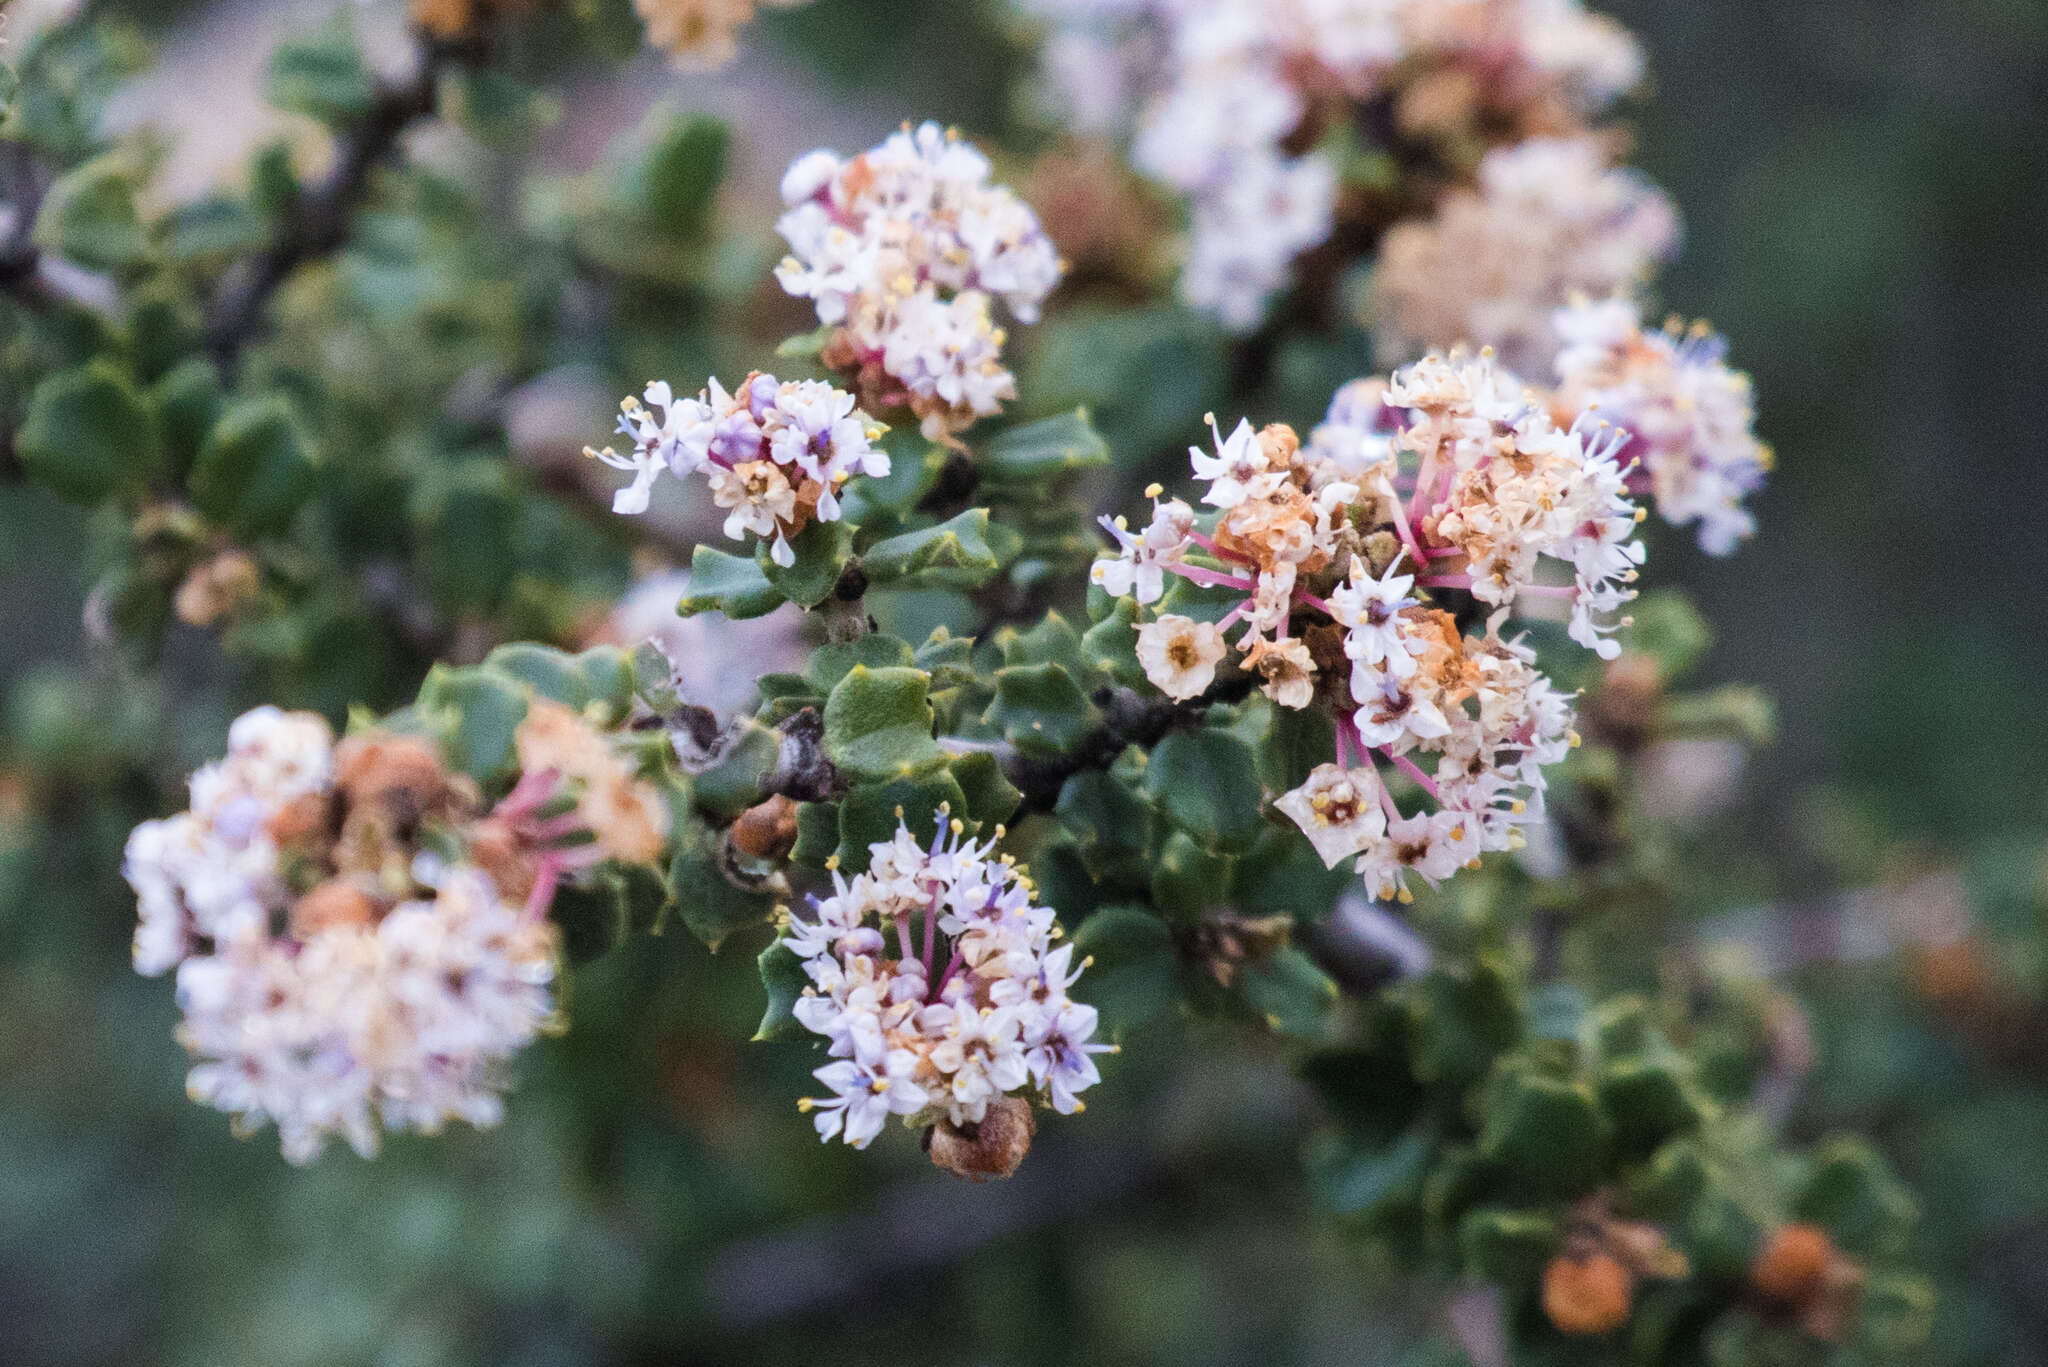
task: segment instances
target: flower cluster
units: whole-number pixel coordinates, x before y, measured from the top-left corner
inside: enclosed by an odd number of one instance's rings
[[[889,456],[876,444],[883,430],[855,406],[855,397],[822,381],[779,382],[773,375],[754,372],[729,394],[714,377],[696,398],[677,398],[667,381],[649,383],[642,398],[622,401],[618,432],[633,439],[630,453],[585,448],[585,455],[635,476],[614,497],[614,512],[634,515],[646,511],[653,483],[664,469],[680,478],[704,473],[716,505],[729,511],[723,530],[734,539],[773,537],[771,556],[781,566],[795,562],[789,541],[812,520],[833,521],[840,517],[838,493],[852,475],[883,476],[891,471]]]
[[[1636,291],[1656,263],[1672,255],[1678,240],[1677,214],[1667,197],[1636,172],[1613,166],[1601,138],[1588,136],[1534,139],[1489,153],[1480,165],[1478,188],[1453,191],[1440,203],[1434,218],[1400,223],[1386,234],[1374,280],[1373,321],[1382,361],[1396,362],[1455,343],[1494,347],[1508,367],[1531,376],[1547,372],[1557,349],[1552,313],[1579,294],[1606,296]]]
[[[1100,1079],[1092,1056],[1111,1047],[1093,1042],[1096,1010],[1068,996],[1085,963],[1076,966],[1072,943],[1058,945],[1054,912],[1034,903],[1032,886],[1007,857],[992,859],[995,840],[975,843],[941,810],[936,838],[924,847],[900,824],[894,840],[873,844],[870,868],[850,880],[835,872],[833,896],[810,899],[811,916],[789,918],[781,941],[802,961],[810,982],[793,1009],[800,1024],[829,1041],[833,1061],[815,1072],[832,1095],[803,1101],[822,1137],[865,1148],[891,1114],[915,1118],[913,1123],[978,1124],[1001,1099],[1030,1087],[1062,1115],[1082,1109],[1078,1094]]]
[[[634,0],[634,7],[643,22],[648,44],[668,54],[678,67],[687,70],[710,70],[729,63],[738,52],[737,33],[754,18],[757,8],[793,8],[808,0]]]
[[[232,726],[227,756],[192,775],[188,810],[137,827],[128,841],[123,872],[139,897],[134,965],[147,976],[176,970],[181,1042],[198,1060],[187,1080],[192,1098],[234,1115],[238,1133],[276,1124],[287,1159],[307,1163],[337,1134],[367,1157],[377,1151],[380,1129],[436,1131],[453,1118],[484,1126],[500,1118],[507,1061],[550,1023],[557,934],[545,916],[562,875],[607,857],[652,858],[667,820],[658,798],[612,755],[592,756],[593,734],[565,741],[565,725],[583,726],[568,710],[537,701],[516,739],[534,765],[504,802],[485,812],[473,783],[448,771],[428,742],[371,731],[336,744],[324,719],[263,706]]]
[[[1297,257],[1329,238],[1339,212],[1338,158],[1316,146],[1324,129],[1359,123],[1363,106],[1388,100],[1406,133],[1468,132],[1486,142],[1508,129],[1516,137],[1570,130],[1641,79],[1641,52],[1622,27],[1570,0],[1240,0],[1200,6],[1169,0],[1031,0],[1028,6],[1055,21],[1046,45],[1047,68],[1084,127],[1112,125],[1110,110],[1132,98],[1143,104],[1132,154],[1137,167],[1190,196],[1191,222],[1182,293],[1239,330],[1255,326]]]
[[[1211,515],[1153,489],[1154,515],[1142,531],[1104,519],[1121,553],[1094,566],[1093,580],[1110,594],[1159,603],[1168,574],[1235,599],[1213,622],[1170,611],[1138,626],[1137,655],[1150,681],[1177,700],[1205,693],[1233,648],[1274,704],[1293,709],[1322,704],[1337,720],[1336,757],[1278,803],[1331,865],[1354,855],[1367,886],[1382,896],[1405,896],[1407,872],[1435,882],[1488,851],[1518,847],[1520,825],[1543,808],[1545,769],[1575,744],[1570,703],[1536,666],[1532,648],[1500,630],[1516,605],[1555,600],[1569,607],[1571,637],[1607,659],[1618,653],[1611,615],[1630,598],[1644,548],[1634,535],[1640,517],[1615,454],[1625,435],[1582,420],[1561,429],[1544,405],[1486,357],[1451,355],[1344,387],[1305,447],[1284,425],[1255,432],[1247,422],[1190,457]],[[1470,632],[1435,599],[1455,592],[1494,610]],[[1419,789],[1436,808],[1404,815],[1380,765]],[[1570,574],[1570,583],[1545,582],[1546,565]]]
[[[780,187],[787,209],[776,225],[791,251],[775,273],[789,294],[814,300],[820,322],[833,330],[820,355],[827,365],[855,375],[863,400],[883,412],[906,406],[917,415],[928,438],[941,439],[1000,409],[1001,401],[1015,397],[1014,378],[1001,361],[1006,334],[994,319],[998,299],[1019,322],[1031,323],[1062,272],[1057,252],[1031,208],[1005,186],[989,184],[990,162],[955,134],[927,123],[893,134],[878,147],[847,160],[825,150],[808,153],[789,168]]]
[[[1630,438],[1622,450],[1641,464],[1631,479],[1632,492],[1652,494],[1659,515],[1674,526],[1697,521],[1700,547],[1723,556],[1754,531],[1754,519],[1740,502],[1759,487],[1771,464],[1771,450],[1756,438],[1750,378],[1726,365],[1724,340],[1701,324],[1687,331],[1674,322],[1655,332],[1642,329],[1638,308],[1626,299],[1578,302],[1558,312],[1554,325],[1562,347],[1557,358],[1558,390],[1554,407],[1572,411],[1593,408]]]

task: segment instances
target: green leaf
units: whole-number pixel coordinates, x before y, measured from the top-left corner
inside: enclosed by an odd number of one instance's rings
[[[913,661],[918,668],[933,676],[934,690],[954,687],[974,682],[976,678],[972,660],[974,641],[970,638],[953,636],[947,627],[940,626],[914,651]]]
[[[1426,1128],[1408,1130],[1388,1145],[1346,1145],[1318,1161],[1316,1176],[1324,1203],[1339,1216],[1370,1217],[1387,1205],[1418,1196],[1430,1160],[1436,1150],[1436,1136]]]
[[[820,868],[840,847],[839,803],[801,803],[798,808],[798,837],[791,854],[793,861]]]
[[[1795,1214],[1824,1228],[1844,1252],[1861,1259],[1895,1257],[1901,1252],[1919,1213],[1912,1199],[1874,1148],[1860,1138],[1838,1137],[1825,1141],[1816,1153],[1811,1171],[1794,1203]]]
[[[777,345],[774,351],[775,357],[783,359],[813,358],[819,355],[832,337],[840,329],[840,324],[825,324],[810,332],[790,336]]]
[[[878,586],[978,589],[1001,567],[997,556],[987,543],[988,511],[974,507],[936,526],[899,534],[877,543],[862,558],[862,565],[871,583]]]
[[[1150,888],[1154,904],[1180,922],[1191,924],[1205,918],[1208,912],[1230,903],[1230,886],[1236,858],[1206,850],[1183,831],[1172,832],[1151,868]]]
[[[952,756],[948,766],[965,797],[964,818],[973,824],[985,828],[1008,820],[1021,801],[1022,793],[1009,782],[995,756],[984,751]]]
[[[1507,970],[1491,956],[1481,956],[1467,979],[1439,970],[1428,973],[1405,986],[1408,1027],[1412,1036],[1412,1066],[1419,1079],[1447,1086],[1465,1086],[1483,1076],[1496,1056],[1516,1042],[1521,1033],[1521,1015]]]
[[[1328,1028],[1330,1014],[1340,998],[1336,983],[1303,951],[1289,944],[1244,964],[1239,972],[1239,985],[1248,1004],[1277,1032],[1299,1036],[1317,1036]]]
[[[279,393],[229,403],[202,444],[187,481],[195,506],[212,518],[246,536],[282,532],[310,490],[315,466],[289,401]]]
[[[563,111],[560,100],[492,66],[464,65],[442,79],[438,102],[439,110],[489,147],[515,149],[560,120]]]
[[[83,504],[99,503],[120,491],[142,487],[162,460],[156,414],[126,374],[103,357],[81,368],[60,372],[42,380],[30,397],[27,414],[16,436],[16,451],[27,473],[64,499]]]
[[[1469,1211],[1459,1223],[1459,1242],[1468,1271],[1497,1285],[1512,1290],[1535,1285],[1544,1268],[1562,1243],[1563,1232],[1556,1217],[1540,1211],[1484,1207]]]
[[[175,208],[159,218],[154,228],[164,254],[175,261],[186,262],[252,251],[264,245],[266,236],[264,223],[246,200],[216,194]]]
[[[623,943],[634,934],[655,930],[668,903],[668,889],[651,870],[638,866],[607,865],[558,890],[548,915],[562,930],[564,954],[573,965],[591,961]]]
[[[907,642],[885,633],[870,633],[850,642],[827,642],[814,650],[805,667],[803,679],[822,699],[856,664],[875,669],[913,666],[915,655]]]
[[[681,835],[669,871],[669,882],[681,921],[714,953],[731,934],[773,919],[775,900],[765,893],[737,887],[720,867],[715,836],[696,828]]]
[[[1109,448],[1093,425],[1088,411],[1084,406],[1074,411],[1005,430],[990,441],[985,458],[985,476],[996,481],[1037,484],[1071,472],[1108,465]]]
[[[919,776],[945,764],[946,754],[931,736],[933,713],[927,696],[928,678],[920,670],[898,667],[875,669],[856,664],[833,689],[824,712],[826,754],[842,774],[856,781],[877,782]]]
[[[942,809],[949,819],[965,810],[966,797],[950,773],[943,770],[932,774],[853,788],[839,806],[839,869],[850,874],[867,870],[873,845],[893,839],[900,824],[922,844],[928,844],[936,833]]]
[[[602,714],[596,718],[600,725],[612,725],[631,709],[634,673],[631,658],[615,647],[597,647],[578,656],[537,643],[519,642],[498,647],[485,659],[486,666],[528,685],[538,694],[579,712],[585,712],[595,704]]]
[[[844,521],[823,522],[813,520],[789,545],[795,559],[789,567],[776,564],[772,557],[772,540],[763,539],[756,546],[756,563],[767,582],[785,598],[809,610],[828,597],[838,582],[851,555],[852,526]]]
[[[889,431],[882,444],[891,457],[891,470],[885,477],[862,476],[849,481],[841,493],[843,518],[855,525],[880,530],[879,524],[892,523],[911,514],[918,502],[932,489],[947,460],[945,451],[924,441],[915,430],[901,433]]]
[[[270,102],[278,108],[307,115],[334,126],[366,115],[376,101],[375,83],[354,40],[345,27],[336,22],[320,34],[284,43],[273,56],[268,91]]]
[[[753,559],[732,555],[702,542],[692,552],[690,587],[678,605],[679,614],[686,616],[713,610],[737,620],[761,616],[788,601],[770,582]]]
[[[515,767],[515,734],[529,707],[524,688],[515,681],[490,670],[436,665],[423,682],[416,706],[423,719],[440,735],[452,766],[485,784],[511,773]]]
[[[802,961],[786,943],[779,939],[759,954],[757,964],[766,997],[766,1005],[762,1019],[753,1037],[756,1042],[804,1037],[807,1033],[794,1016],[793,1008],[810,982]]]
[[[999,730],[1013,746],[1035,753],[1060,753],[1072,748],[1097,727],[1100,716],[1063,665],[1049,663],[1006,667],[995,672],[996,696],[983,715],[983,723]]]
[[[1237,738],[1213,729],[1169,733],[1155,749],[1145,770],[1146,790],[1171,821],[1209,848],[1230,852],[1248,850],[1260,834],[1263,791],[1257,777],[1256,759],[1250,747]]]
[[[1587,1086],[1527,1072],[1509,1079],[1489,1111],[1479,1144],[1481,1154],[1502,1162],[1536,1190],[1569,1195],[1597,1186],[1604,1172],[1611,1128]]]
[[[1712,646],[1712,632],[1704,619],[1683,594],[1671,589],[1642,594],[1630,607],[1631,627],[1625,643],[1629,652],[1648,655],[1657,662],[1659,675],[1667,682],[1685,675]]]
[[[34,230],[35,241],[46,250],[91,269],[119,270],[140,264],[148,258],[149,242],[135,204],[136,187],[133,178],[119,154],[109,153],[84,163],[59,178],[51,187],[42,204]]]
[[[707,116],[672,117],[660,130],[630,176],[623,196],[641,207],[646,226],[665,237],[688,241],[702,237],[708,228],[716,191],[724,173],[729,138],[725,124]]]
[[[1080,955],[1092,959],[1076,986],[1077,998],[1097,1007],[1104,1029],[1113,1035],[1145,1023],[1165,1009],[1172,1002],[1178,957],[1169,926],[1153,914],[1137,906],[1111,906],[1098,909],[1083,922],[1074,938]]]
[[[1609,1065],[1598,1077],[1596,1090],[1601,1107],[1613,1124],[1618,1148],[1626,1155],[1639,1156],[1649,1154],[1669,1138],[1697,1127],[1702,1117],[1701,1105],[1674,1062],[1627,1060]]]
[[[220,414],[223,403],[223,389],[217,367],[206,357],[195,356],[185,359],[156,381],[148,396],[158,414],[165,449],[174,470],[188,471]]]
[[[1106,615],[1082,636],[1082,652],[1092,667],[1123,687],[1140,688],[1146,684],[1146,675],[1135,654],[1137,638],[1136,621],[1138,606],[1133,599],[1118,599]]]
[[[764,798],[764,784],[779,760],[780,732],[744,717],[736,723],[735,733],[726,740],[725,748],[714,766],[692,777],[692,795],[697,806],[727,822]]]
[[[1148,859],[1155,821],[1151,806],[1115,775],[1097,770],[1085,770],[1072,776],[1063,786],[1054,811],[1077,843],[1088,873],[1097,881],[1117,884],[1135,891],[1146,889],[1150,871]]]

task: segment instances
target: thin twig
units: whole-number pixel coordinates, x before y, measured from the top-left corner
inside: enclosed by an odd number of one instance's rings
[[[342,138],[333,170],[319,186],[299,196],[284,214],[280,235],[267,249],[234,265],[222,280],[206,318],[207,349],[223,370],[231,370],[242,348],[259,333],[271,294],[301,265],[337,251],[346,241],[351,216],[366,192],[372,170],[392,155],[406,129],[433,112],[439,79],[452,65],[473,51],[474,42],[448,43],[422,35],[419,39],[415,73],[402,80],[381,84],[366,115]]]

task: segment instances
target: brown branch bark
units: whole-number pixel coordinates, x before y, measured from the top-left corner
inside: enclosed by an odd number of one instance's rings
[[[443,74],[476,51],[475,39],[452,43],[420,35],[415,72],[406,78],[380,85],[370,109],[341,139],[334,167],[323,182],[303,194],[285,212],[280,233],[268,248],[232,266],[220,283],[207,314],[205,333],[208,352],[224,371],[231,371],[243,347],[262,332],[266,307],[275,290],[300,266],[336,251],[346,242],[351,217],[366,193],[373,170],[393,155],[406,129],[434,112],[438,83]]]

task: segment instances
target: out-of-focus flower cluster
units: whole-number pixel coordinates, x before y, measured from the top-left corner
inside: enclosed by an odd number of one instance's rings
[[[795,8],[809,0],[634,0],[634,7],[644,25],[648,44],[669,55],[680,69],[702,71],[722,66],[737,56],[739,31],[754,18],[758,8]]]
[[[1054,21],[1044,63],[1079,131],[1109,131],[1135,114],[1134,164],[1190,196],[1190,233],[1182,285],[1184,296],[1240,330],[1257,324],[1298,256],[1324,242],[1352,211],[1345,203],[1348,152],[1338,132],[1360,127],[1437,144],[1452,161],[1437,174],[1464,175],[1467,150],[1580,131],[1607,103],[1639,82],[1643,66],[1636,43],[1619,25],[1569,0],[1243,0],[1220,4],[1167,0],[1028,0],[1026,7]],[[1495,341],[1489,336],[1453,333],[1427,335],[1425,345]],[[1564,301],[1560,295],[1531,305],[1540,313]]]
[[[1644,330],[1635,306],[1619,298],[1575,303],[1556,314],[1558,390],[1553,401],[1554,413],[1593,409],[1629,436],[1622,454],[1640,463],[1631,480],[1632,493],[1650,494],[1661,517],[1674,524],[1697,522],[1700,547],[1723,556],[1754,531],[1756,522],[1740,501],[1761,486],[1773,454],[1754,434],[1754,409],[1750,378],[1726,365],[1724,340],[1702,324],[1686,329],[1674,322],[1657,331]]]
[[[924,847],[900,824],[894,840],[873,844],[870,868],[850,880],[835,872],[832,896],[810,899],[810,915],[789,917],[782,942],[801,960],[810,982],[793,1009],[799,1023],[828,1040],[833,1061],[815,1072],[832,1095],[803,1101],[822,1137],[865,1148],[891,1114],[960,1127],[980,1124],[1004,1098],[1032,1089],[1062,1115],[1082,1109],[1078,1094],[1100,1080],[1092,1055],[1111,1047],[1093,1042],[1097,1012],[1068,994],[1081,972],[1071,943],[1058,945],[1054,911],[1034,903],[1032,886],[1007,857],[994,858],[995,839],[976,843],[942,812],[934,842]]]
[[[1577,295],[1631,295],[1677,246],[1679,221],[1669,199],[1635,171],[1612,166],[1602,138],[1586,136],[1536,139],[1489,153],[1479,168],[1477,188],[1452,190],[1431,219],[1403,221],[1386,233],[1374,280],[1375,340],[1383,362],[1399,362],[1452,339],[1493,346],[1509,367],[1534,377],[1547,371],[1560,345],[1552,324],[1554,311]]]
[[[1560,428],[1542,402],[1490,359],[1452,354],[1344,387],[1306,446],[1285,425],[1254,432],[1247,421],[1191,460],[1212,515],[1156,495],[1152,519],[1142,531],[1104,520],[1122,548],[1117,559],[1096,562],[1093,579],[1110,594],[1158,603],[1168,575],[1244,596],[1212,623],[1170,611],[1138,626],[1137,655],[1151,681],[1176,700],[1204,694],[1231,650],[1281,708],[1326,707],[1336,719],[1336,756],[1278,804],[1308,835],[1328,865],[1353,856],[1367,887],[1382,896],[1405,896],[1408,872],[1435,883],[1486,852],[1518,847],[1520,825],[1543,809],[1544,771],[1575,743],[1572,711],[1522,640],[1501,634],[1510,609],[1533,600],[1567,604],[1571,637],[1607,659],[1620,651],[1610,635],[1644,554],[1618,448],[1625,435],[1585,418]],[[1438,600],[1456,592],[1494,611],[1470,630]],[[1435,808],[1404,814],[1380,765],[1422,793]]]
[[[822,381],[780,382],[772,375],[755,372],[729,394],[714,377],[697,398],[677,398],[667,381],[649,383],[641,400],[624,400],[618,430],[634,442],[630,453],[586,448],[585,454],[635,477],[614,496],[614,512],[629,514],[645,512],[655,480],[665,469],[679,478],[705,474],[715,503],[728,511],[724,532],[733,539],[773,538],[771,554],[778,565],[794,563],[789,541],[814,519],[827,522],[839,519],[838,492],[853,475],[884,476],[891,470],[889,456],[875,444],[883,431],[855,405],[855,397]]]
[[[228,754],[192,775],[188,810],[136,827],[127,845],[123,872],[139,897],[134,965],[147,976],[176,970],[181,1042],[198,1060],[187,1081],[192,1098],[232,1114],[242,1134],[274,1122],[289,1160],[307,1163],[337,1134],[367,1157],[377,1151],[380,1129],[436,1131],[453,1118],[484,1126],[500,1118],[507,1062],[549,1023],[558,938],[546,914],[561,877],[608,857],[644,862],[658,854],[668,817],[655,792],[635,779],[602,738],[566,708],[536,700],[516,736],[526,775],[504,800],[486,811],[473,782],[446,769],[431,743],[372,731],[337,743],[323,718],[262,706],[231,727]]]
[[[820,322],[833,330],[821,353],[825,364],[854,376],[862,402],[881,414],[906,407],[916,414],[927,437],[941,439],[1000,409],[1001,401],[1015,397],[1014,378],[1001,359],[1006,335],[994,317],[997,300],[1020,322],[1031,323],[1062,272],[1057,252],[1031,208],[1005,186],[989,184],[990,166],[983,154],[933,122],[893,134],[879,146],[848,160],[825,150],[808,153],[789,168],[781,186],[787,210],[777,224],[791,251],[775,273],[789,294],[814,300]]]

